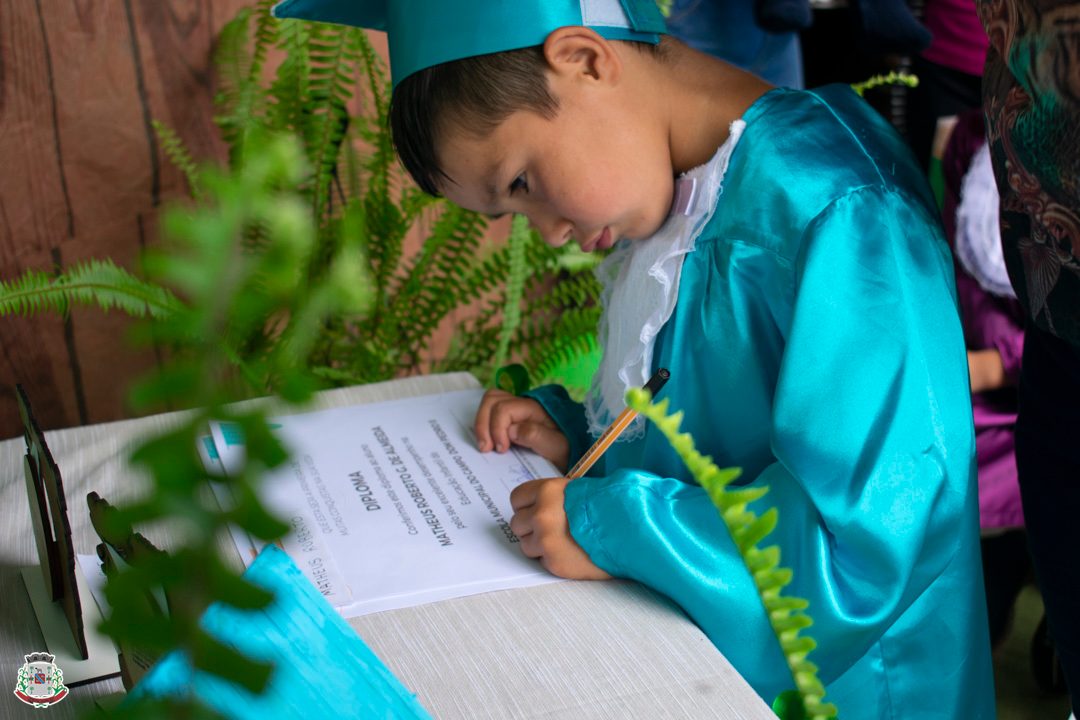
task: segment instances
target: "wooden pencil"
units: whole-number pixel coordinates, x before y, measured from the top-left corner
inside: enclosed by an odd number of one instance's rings
[[[637,416],[636,412],[630,408],[625,408],[615,419],[565,476],[570,479],[575,479],[584,475]],[[646,384],[643,388],[649,391],[652,397],[656,396],[670,377],[670,372],[664,368],[660,368]]]

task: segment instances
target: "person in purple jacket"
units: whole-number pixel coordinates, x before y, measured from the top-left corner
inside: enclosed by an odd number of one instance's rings
[[[998,196],[988,151],[982,109],[975,109],[960,114],[942,159],[945,182],[943,218],[947,238],[953,249],[958,298],[967,349],[976,441],[982,555],[992,647],[1005,638],[1014,602],[1030,570],[1015,455],[1015,427],[1018,403],[1017,389],[1024,338],[1023,311],[1010,284],[1001,250],[998,223]]]

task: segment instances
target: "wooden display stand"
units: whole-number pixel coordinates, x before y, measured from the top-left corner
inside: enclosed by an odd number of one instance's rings
[[[26,486],[40,566],[23,568],[21,574],[48,650],[64,673],[64,683],[70,686],[120,674],[115,645],[96,630],[102,621],[101,613],[90,592],[88,583],[77,563],[61,476],[21,386],[16,386],[20,413],[26,444],[24,463]]]

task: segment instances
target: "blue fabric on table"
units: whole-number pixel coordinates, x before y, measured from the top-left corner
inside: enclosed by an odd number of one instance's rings
[[[203,703],[231,720],[261,720],[292,717],[345,718],[429,719],[429,714],[323,597],[284,552],[270,544],[260,554],[244,574],[245,579],[275,593],[275,600],[266,608],[255,611],[240,610],[220,604],[211,605],[202,618],[203,628],[218,640],[255,659],[273,662],[276,667],[263,694],[259,696],[214,675],[192,672],[186,656],[176,651],[162,658],[133,689],[129,698],[144,696],[178,696],[193,692]]]

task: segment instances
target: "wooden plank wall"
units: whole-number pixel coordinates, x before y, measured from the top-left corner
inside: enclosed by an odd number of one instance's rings
[[[196,157],[223,157],[224,148],[212,122],[213,79],[210,70],[211,47],[218,32],[246,0],[0,0],[0,277],[11,278],[30,268],[51,272],[85,259],[105,256],[133,269],[143,248],[157,236],[157,212],[162,203],[186,193],[183,177],[165,159],[149,123],[155,118],[176,129]],[[49,313],[31,320],[4,318],[0,325],[0,438],[20,434],[13,389],[16,382],[24,384],[44,428],[56,428],[116,419],[126,415],[125,389],[129,381],[157,362],[153,348],[133,349],[125,339],[130,323],[126,317],[93,309],[75,309],[66,322]]]
[[[0,0],[0,279],[12,279],[29,268],[51,273],[85,259],[106,257],[135,270],[142,250],[158,236],[158,213],[163,203],[186,196],[185,180],[164,156],[149,122],[158,119],[176,131],[196,159],[225,159],[225,148],[212,121],[214,86],[211,57],[217,32],[250,0]],[[153,348],[135,348],[126,338],[133,321],[118,313],[106,314],[95,308],[75,308],[67,322],[48,312],[32,319],[0,318],[0,439],[21,434],[14,394],[15,382],[26,388],[41,425],[47,430],[130,417],[126,396],[130,381],[154,367],[160,359]],[[447,346],[457,317],[450,317],[436,334],[432,358]],[[496,223],[488,237],[504,238],[509,222]],[[386,57],[385,35],[371,33],[376,49]],[[409,243],[413,250],[420,248],[420,227]]]

